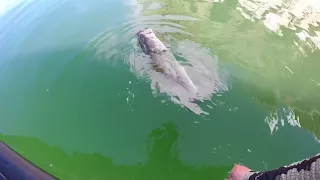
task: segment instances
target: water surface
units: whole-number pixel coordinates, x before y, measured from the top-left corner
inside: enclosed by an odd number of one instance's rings
[[[256,170],[266,170],[311,156],[319,152],[320,125],[319,66],[319,21],[320,4],[314,0],[305,1],[223,0],[217,1],[161,0],[115,1],[61,1],[13,0],[0,3],[0,105],[1,139],[37,165],[61,179],[168,179],[224,179],[234,163],[242,163]],[[206,98],[196,104],[208,115],[198,115],[186,107],[183,101],[172,101],[172,92],[166,88],[158,91],[152,82],[157,81],[156,77],[149,74],[148,59],[137,46],[136,31],[147,27],[151,27],[184,66],[197,85],[201,85]]]

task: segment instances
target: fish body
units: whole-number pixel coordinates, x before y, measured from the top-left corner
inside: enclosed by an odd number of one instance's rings
[[[168,48],[157,38],[152,29],[148,28],[147,29],[139,31],[137,34],[138,38],[138,41],[142,49],[145,54],[150,55],[151,59],[152,66],[154,70],[160,73],[162,73],[168,77],[171,78],[181,85],[187,90],[192,92],[196,92],[197,90],[196,86],[194,84],[191,79],[188,75],[185,70],[178,62]]]

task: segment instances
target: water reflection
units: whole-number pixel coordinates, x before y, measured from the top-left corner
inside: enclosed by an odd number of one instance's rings
[[[268,125],[270,129],[270,133],[274,134],[283,127],[287,125],[294,127],[302,127],[314,135],[316,139],[320,139],[320,133],[319,131],[320,123],[319,98],[316,96],[309,96],[315,94],[314,89],[308,89],[305,93],[298,96],[294,96],[289,93],[283,93],[286,91],[281,91],[278,89],[269,92],[265,90],[258,91],[254,91],[254,97],[260,101],[259,106],[268,110],[269,112],[265,118],[265,121]]]
[[[298,116],[296,117],[292,108],[288,107],[290,108],[285,108],[272,110],[270,111],[268,116],[265,119],[265,121],[269,126],[271,134],[274,134],[280,127],[286,125],[284,124],[288,124],[292,126],[296,126],[301,127],[301,125],[299,121],[299,117]]]
[[[281,28],[282,27],[288,28],[296,31],[296,35],[303,41],[311,48],[320,48],[320,32],[314,27],[319,27],[320,19],[320,5],[319,1],[315,0],[298,0],[280,1],[276,0],[272,1],[268,0],[239,0],[239,5],[237,8],[241,13],[244,17],[252,21],[255,21],[255,19],[262,20],[264,24],[267,28],[281,36],[283,36]]]
[[[40,167],[49,172],[62,179],[84,179],[88,180],[93,179],[97,180],[102,179],[173,179],[197,179],[201,180],[214,179],[224,179],[232,166],[233,165],[217,167],[207,166],[197,167],[183,163],[179,158],[179,152],[177,148],[179,135],[177,128],[173,123],[164,123],[162,126],[151,131],[146,140],[146,144],[148,155],[148,159],[143,163],[135,165],[117,165],[113,162],[112,157],[107,157],[97,153],[91,154],[87,154],[75,152],[68,156],[60,147],[51,147],[45,143],[36,138],[4,135],[0,135],[0,139],[7,143],[24,156]]]
[[[270,129],[270,134],[274,134],[279,130],[285,126],[288,125],[295,127],[302,127],[305,129],[314,136],[317,141],[319,141],[320,139],[320,133],[319,129],[320,125],[320,111],[316,108],[305,109],[305,110],[300,107],[302,106],[296,107],[292,107],[288,106],[290,107],[277,108],[279,109],[272,108],[267,116],[266,115],[265,121],[268,125]]]

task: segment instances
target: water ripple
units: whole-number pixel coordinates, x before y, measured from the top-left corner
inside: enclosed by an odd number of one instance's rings
[[[144,16],[135,20],[130,21],[108,30],[98,35],[89,42],[86,47],[86,51],[93,51],[98,60],[105,61],[112,65],[123,63],[127,64],[131,72],[137,75],[138,77],[150,82],[152,92],[156,96],[163,94],[168,95],[172,101],[192,111],[196,114],[209,114],[200,107],[205,100],[211,102],[211,99],[214,94],[223,92],[228,90],[227,79],[228,74],[218,63],[218,58],[211,55],[209,50],[204,48],[199,44],[187,39],[194,35],[184,30],[185,26],[180,25],[178,21],[197,21],[198,19],[186,16],[174,15],[167,15],[165,16],[157,15],[151,16]],[[190,77],[198,88],[198,95],[192,94],[176,83],[164,77],[163,75],[153,71],[150,65],[150,57],[142,53],[137,43],[136,36],[136,32],[147,27],[152,28],[156,34],[173,53],[178,61],[183,66]],[[205,107],[211,107],[209,104]]]

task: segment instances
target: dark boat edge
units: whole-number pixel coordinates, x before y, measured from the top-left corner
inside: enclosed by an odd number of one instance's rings
[[[58,178],[50,174],[44,170],[37,166],[35,164],[28,160],[13,149],[8,145],[2,141],[0,141],[0,180],[33,180],[58,180]]]

